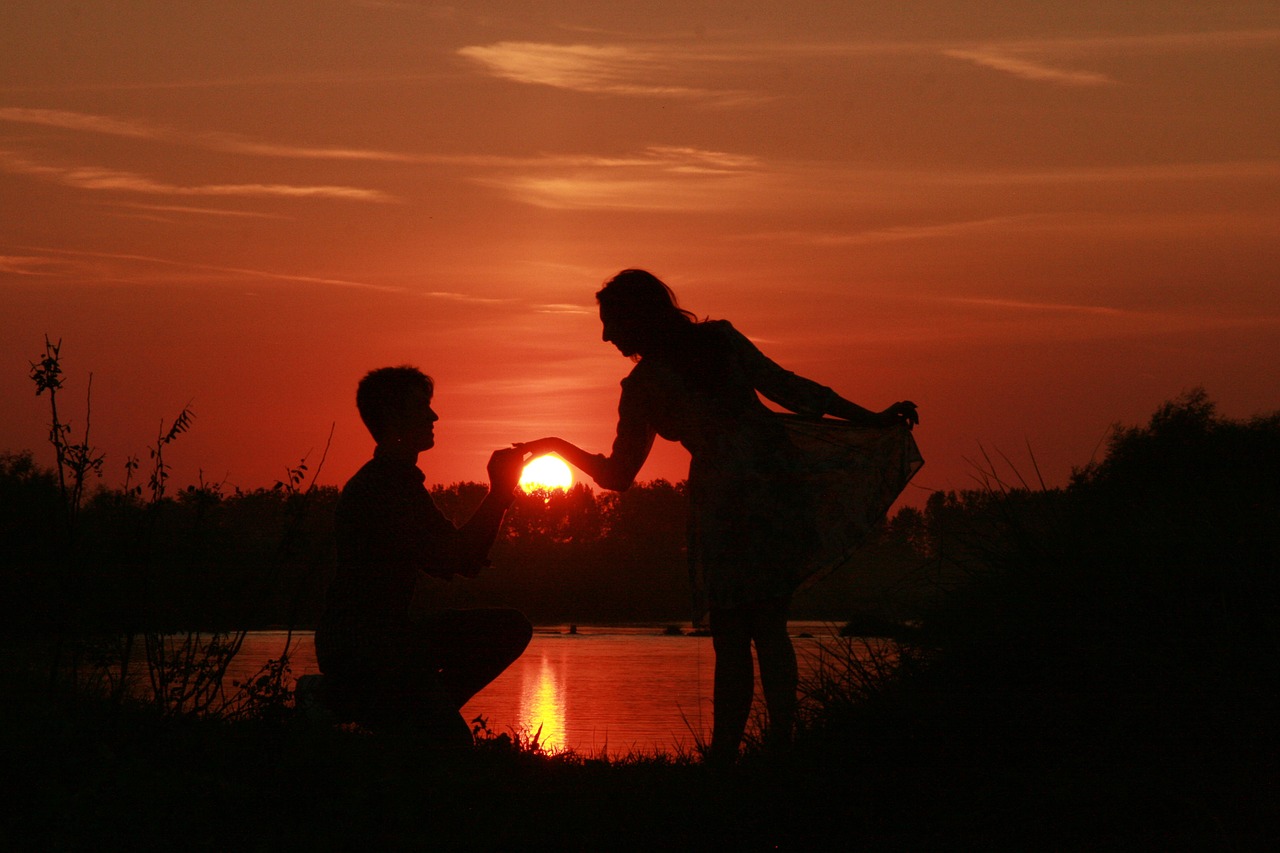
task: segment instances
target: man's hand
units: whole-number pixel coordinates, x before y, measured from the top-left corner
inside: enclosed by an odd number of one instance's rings
[[[510,498],[518,486],[525,462],[526,450],[517,447],[496,450],[492,453],[487,466],[491,492],[504,498]]]

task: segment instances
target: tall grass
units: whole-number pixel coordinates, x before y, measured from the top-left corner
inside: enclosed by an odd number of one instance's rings
[[[189,403],[168,424],[162,421],[148,454],[145,484],[140,459],[130,455],[124,462],[124,488],[104,496],[104,506],[110,511],[133,581],[114,611],[103,616],[102,607],[85,599],[95,587],[89,574],[107,555],[95,551],[81,536],[80,521],[90,479],[101,478],[106,454],[90,443],[92,373],[89,378],[81,438],[77,441],[59,398],[65,387],[61,340],[55,344],[46,337],[43,354],[29,364],[37,396],[48,395],[50,422],[48,440],[54,451],[60,533],[47,571],[57,579],[42,605],[47,611],[51,645],[48,667],[49,687],[105,695],[117,706],[142,699],[165,717],[217,715],[232,718],[280,714],[292,701],[289,657],[292,640],[292,614],[282,653],[242,684],[224,685],[228,667],[239,651],[247,632],[243,627],[218,630],[174,630],[156,626],[159,582],[154,556],[157,524],[172,502],[166,499],[172,470],[165,456],[169,447],[192,428],[195,415]],[[306,456],[273,487],[282,495],[288,512],[276,552],[276,571],[296,557],[313,490],[328,453],[328,443],[315,471],[309,471]],[[201,480],[187,497],[219,499],[221,486]],[[297,592],[290,612],[297,613]]]

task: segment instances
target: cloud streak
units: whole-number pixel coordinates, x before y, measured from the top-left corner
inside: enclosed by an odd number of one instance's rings
[[[608,44],[604,45],[576,44],[566,45],[530,42],[505,41],[489,45],[463,47],[457,51],[458,55],[480,66],[491,76],[526,84],[547,86],[584,93],[710,101],[727,103],[754,99],[748,92],[737,90],[718,90],[685,85],[677,81],[680,76],[688,73],[690,64],[722,61],[727,58],[716,54],[680,52],[668,47]]]
[[[501,189],[519,202],[552,209],[601,209],[665,211],[717,209],[725,204],[726,194],[739,194],[755,182],[761,163],[756,157],[689,147],[650,146],[638,157],[607,160],[583,161],[580,166],[549,174],[543,169],[522,174],[479,178],[477,182]],[[553,158],[545,163],[556,172],[557,160]]]
[[[148,123],[107,116],[52,109],[0,107],[0,121],[48,127],[72,131],[169,143],[192,145],[208,150],[229,153],[282,158],[387,162],[414,162],[417,158],[411,155],[372,149],[332,147],[299,146],[261,142],[226,133],[194,133]]]
[[[31,262],[42,261],[49,265],[68,265],[72,262],[65,259],[86,258],[108,261],[119,261],[145,265],[183,269],[206,273],[215,273],[222,277],[228,275],[259,280],[313,284],[397,293],[407,293],[407,288],[382,285],[352,280],[309,276],[275,272],[249,268],[208,264],[130,253],[115,253],[40,247],[22,247],[32,251],[46,252],[46,256],[27,258]],[[111,280],[140,280],[136,277],[129,278]],[[72,270],[71,275],[84,272]]]
[[[551,168],[648,166],[660,155],[671,161],[683,157],[687,169],[737,168],[752,160],[746,156],[674,146],[653,146],[640,155],[615,156],[580,154],[493,155],[489,154],[443,154],[400,152],[363,148],[324,146],[305,146],[260,141],[233,134],[217,132],[195,133],[128,119],[62,110],[0,107],[0,121],[49,127],[71,131],[186,145],[219,152],[276,158],[376,162],[481,168]]]
[[[1057,68],[1026,58],[991,49],[949,49],[942,52],[944,56],[969,62],[978,66],[1006,73],[1024,80],[1071,86],[1101,86],[1114,84],[1114,80],[1102,73]]]
[[[925,296],[925,301],[965,308],[976,309],[991,320],[1003,323],[1003,318],[1016,315],[1023,333],[1048,336],[1091,338],[1107,333],[1138,334],[1159,334],[1201,330],[1264,329],[1280,325],[1280,317],[1268,314],[1208,313],[1198,310],[1137,310],[1098,305],[1046,302],[1008,298]]]
[[[0,150],[0,168],[14,174],[28,175],[81,190],[135,193],[168,196],[209,197],[232,197],[319,198],[348,201],[387,203],[395,201],[394,197],[380,190],[336,185],[305,185],[265,183],[179,185],[160,181],[139,173],[97,166],[58,166],[41,164],[10,151]]]
[[[988,44],[946,47],[938,51],[944,56],[1029,81],[1073,87],[1090,87],[1116,85],[1117,81],[1102,72],[1065,67],[1059,63],[1073,57],[1086,56],[1197,52],[1207,50],[1236,50],[1268,46],[1280,42],[1280,29],[1266,28],[1250,30],[1171,33],[1132,34],[1012,40]]]
[[[722,44],[709,49],[706,44],[558,44],[524,41],[509,41],[462,47],[456,53],[494,77],[530,85],[542,85],[581,93],[713,102],[723,106],[764,101],[765,94],[741,88],[711,88],[686,82],[691,79],[706,79],[709,67],[729,73],[746,68],[758,68],[761,63],[819,57],[882,57],[939,55],[1031,82],[1070,87],[1114,86],[1118,81],[1100,71],[1070,67],[1072,57],[1142,53],[1180,52],[1265,46],[1280,41],[1280,29],[1267,28],[1251,30],[1018,39],[976,45],[942,41],[756,42]]]
[[[54,109],[5,107],[0,109],[0,119],[7,122],[27,124],[132,138],[154,139],[163,137],[165,133],[162,129],[140,123],[103,116]]]
[[[872,245],[893,242],[938,239],[942,239],[1017,227],[1036,217],[1017,216],[1013,217],[998,217],[923,225],[902,225],[842,233],[810,231],[793,231],[743,236],[743,240],[774,239],[797,244],[836,247]]]
[[[1077,314],[1112,317],[1126,317],[1155,316],[1105,306],[1059,303],[1038,302],[1023,300],[974,297],[938,297],[935,301],[951,304],[1014,311],[1054,313],[1061,314]]]
[[[219,217],[284,220],[290,218],[278,214],[241,210],[234,210],[222,208],[211,208],[182,205],[166,205],[120,202],[109,205],[115,208],[160,213],[177,213],[205,215]]]
[[[61,275],[56,268],[62,265],[61,261],[51,258],[40,256],[18,255],[0,255],[0,273],[4,273],[25,276],[47,277]]]
[[[1054,170],[997,172],[943,173],[937,176],[938,180],[949,183],[997,185],[1003,184],[1111,183],[1208,181],[1229,180],[1280,180],[1280,159],[1263,160],[1138,164],[1097,167],[1067,168]]]

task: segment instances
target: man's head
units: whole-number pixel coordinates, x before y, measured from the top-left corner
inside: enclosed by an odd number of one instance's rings
[[[438,418],[430,406],[434,388],[433,380],[416,367],[403,365],[376,369],[365,375],[358,385],[356,399],[357,407],[362,420],[377,443],[406,445],[417,451],[425,450],[434,445],[432,425]]]

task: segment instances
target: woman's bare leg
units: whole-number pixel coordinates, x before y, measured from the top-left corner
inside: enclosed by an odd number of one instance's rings
[[[794,728],[797,700],[798,672],[795,651],[787,629],[788,599],[777,599],[763,603],[753,632],[762,686],[769,717],[768,742],[773,746],[784,746],[790,743]]]
[[[751,635],[742,613],[735,609],[713,609],[709,617],[715,655],[713,726],[711,758],[719,762],[731,761],[735,758],[746,727],[754,691],[754,670],[751,652]]]

